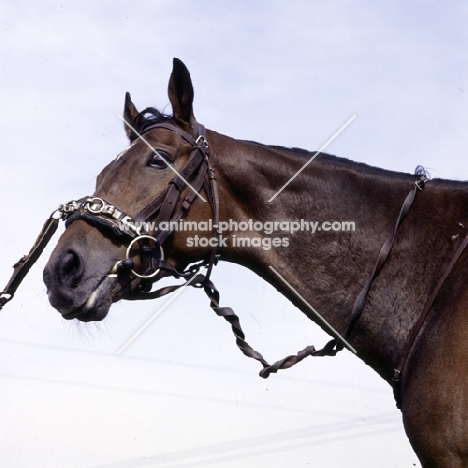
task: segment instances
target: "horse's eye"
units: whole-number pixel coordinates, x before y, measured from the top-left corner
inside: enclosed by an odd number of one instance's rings
[[[147,165],[154,168],[159,169],[163,169],[167,167],[167,165],[171,163],[171,157],[166,152],[158,150],[158,151],[151,155],[151,156],[148,161]]]

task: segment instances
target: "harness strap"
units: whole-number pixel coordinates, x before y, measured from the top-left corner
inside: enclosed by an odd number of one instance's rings
[[[468,234],[456,251],[450,263],[448,264],[438,282],[432,293],[429,297],[419,318],[412,329],[405,347],[403,351],[399,362],[394,371],[393,380],[393,387],[395,400],[398,408],[401,409],[401,374],[411,350],[426,318],[447,278],[458,260],[468,245]]]
[[[12,300],[17,289],[28,273],[30,269],[40,256],[57,229],[60,218],[55,217],[56,212],[53,212],[45,222],[41,231],[28,254],[23,256],[13,267],[14,271],[8,283],[5,288],[0,294],[0,311],[5,304]]]
[[[220,295],[212,282],[205,276],[203,276],[203,283],[201,283],[205,292],[210,300],[210,306],[218,316],[222,317],[231,324],[231,328],[236,340],[236,344],[243,354],[260,362],[264,367],[268,367],[269,365],[258,351],[256,351],[246,342],[244,333],[240,324],[240,320],[231,307],[220,307],[219,303]]]
[[[155,128],[164,128],[177,133],[194,148],[188,162],[181,170],[178,176],[171,180],[168,190],[162,204],[156,205],[153,201],[137,215],[136,220],[151,218],[159,210],[156,225],[161,221],[177,222],[186,215],[200,190],[203,187],[212,209],[213,219],[213,234],[220,239],[219,226],[219,199],[214,170],[209,163],[210,150],[206,140],[206,128],[198,123],[198,136],[196,140],[188,133],[170,124],[162,123],[148,127],[145,132],[149,131]],[[207,264],[208,268],[206,279],[210,277],[213,266],[217,263],[217,246],[211,249],[210,258]],[[156,238],[160,246],[171,233],[170,229],[162,232]],[[191,184],[191,189],[176,209],[179,202],[181,193],[187,188],[187,182]],[[158,260],[157,268],[167,269],[165,264]],[[168,270],[175,273],[175,267]]]
[[[166,123],[162,122],[163,123],[158,123],[149,126],[145,128],[143,133],[146,133],[156,128],[164,128],[177,133],[187,142],[192,146],[197,146],[197,140],[189,133],[170,123]],[[198,124],[198,134],[201,135],[205,128],[200,124]]]
[[[222,236],[219,227],[220,218],[219,213],[219,201],[216,177],[215,176],[215,171],[210,166],[208,177],[208,182],[204,181],[204,187],[205,193],[209,199],[211,204],[213,208],[213,230],[215,235],[217,239],[217,246],[221,245]],[[213,267],[217,264],[219,257],[217,253],[217,247],[212,249],[206,275],[207,280],[211,275]]]
[[[350,322],[344,334],[344,338],[348,338],[357,322],[361,316],[366,302],[367,296],[374,280],[379,274],[381,270],[388,258],[392,249],[398,228],[407,215],[415,199],[417,193],[423,189],[427,180],[425,176],[420,176],[415,183],[413,188],[408,194],[403,203],[393,230],[386,239],[379,252],[379,254],[370,277],[368,281],[361,291],[356,300],[352,309]],[[337,349],[342,350],[344,346],[342,341],[337,342]]]
[[[144,208],[141,210],[135,218],[135,222],[143,222],[154,217],[160,208],[163,200],[167,193],[170,188],[169,184],[159,195]]]
[[[206,162],[202,160],[199,163],[199,171],[195,178],[191,184],[194,190],[190,189],[190,192],[186,195],[184,199],[177,209],[177,204],[180,198],[181,193],[185,188],[185,186],[181,187],[175,184],[171,185],[167,195],[162,205],[156,220],[156,226],[158,226],[160,222],[169,220],[172,222],[177,222],[185,216],[196,197],[202,187],[206,172]],[[170,229],[169,230],[161,231],[157,238],[160,245],[161,245],[171,233]]]
[[[166,197],[160,208],[156,224],[160,221],[169,219],[171,223],[176,223],[186,215],[203,184],[206,172],[206,163],[201,161],[199,172],[192,184],[193,188],[176,210],[175,208],[180,198],[181,193],[185,187],[180,187],[177,185],[171,185]],[[142,259],[142,265],[145,271],[157,270],[165,267],[166,271],[170,271],[172,275],[176,276],[177,274],[174,266],[159,257],[154,262],[152,254],[159,251],[158,246],[162,245],[172,232],[170,229],[161,231],[156,238],[156,245],[148,246],[144,246],[140,253],[144,253],[146,248],[146,254]],[[151,291],[152,280],[142,280],[142,288],[147,292]],[[149,240],[146,244],[152,244]]]

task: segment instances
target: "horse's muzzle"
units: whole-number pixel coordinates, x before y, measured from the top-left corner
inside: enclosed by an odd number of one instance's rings
[[[81,235],[83,229],[87,229],[86,223],[81,226],[77,225],[70,228],[75,230],[75,236],[71,236],[63,244],[59,243],[53,252],[43,272],[43,277],[47,290],[49,301],[53,307],[59,311],[65,319],[77,319],[83,321],[91,321],[102,320],[107,314],[114,299],[115,292],[119,285],[119,278],[108,276],[110,270],[115,262],[107,249],[93,249],[97,254],[89,255],[91,248],[89,237]]]

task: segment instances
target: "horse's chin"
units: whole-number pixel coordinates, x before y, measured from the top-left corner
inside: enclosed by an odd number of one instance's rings
[[[63,318],[67,320],[71,320],[76,319],[83,322],[98,321],[102,321],[106,317],[108,313],[110,308],[110,304],[99,304],[95,306],[91,306],[87,301],[83,306],[68,312],[60,312]],[[91,299],[92,301],[92,295],[88,300]]]
[[[77,309],[71,312],[65,313],[62,314],[62,317],[67,320],[71,320],[76,319],[82,322],[98,321],[102,321],[107,315],[110,307],[100,307],[91,310],[87,310],[82,308]]]
[[[104,277],[102,281],[98,285],[87,297],[85,301],[81,305],[70,310],[66,308],[61,307],[54,303],[53,297],[49,294],[49,299],[51,303],[61,314],[64,319],[69,320],[76,319],[83,322],[96,321],[102,321],[108,314],[111,304],[116,300],[114,291],[117,285],[117,282],[115,278]]]

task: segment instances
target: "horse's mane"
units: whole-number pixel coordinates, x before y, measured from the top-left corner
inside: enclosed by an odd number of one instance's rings
[[[402,176],[417,177],[423,176],[435,183],[446,186],[453,189],[468,191],[467,180],[452,180],[448,179],[432,178],[428,170],[421,165],[417,166],[412,174],[389,170],[369,165],[365,163],[355,161],[345,158],[325,153],[320,153],[318,157],[323,161],[328,161],[329,164],[339,167],[347,167],[351,169],[357,169],[365,173],[377,176],[382,175],[392,175],[396,177]],[[286,147],[274,145],[266,145],[255,141],[243,140],[246,143],[261,146],[286,155],[290,154],[303,157],[309,159],[314,156],[317,152],[295,147]]]
[[[364,173],[378,176],[379,175],[392,175],[399,176],[403,173],[381,168],[364,163],[355,161],[342,157],[337,156],[324,152],[320,152],[318,157],[321,161],[325,161],[332,166],[341,167],[345,167],[350,169],[362,171]],[[244,140],[244,142],[255,145],[260,146],[284,155],[289,155],[298,156],[306,159],[310,159],[316,155],[316,151],[310,151],[302,148],[294,147],[287,147],[276,145],[267,145],[254,141]],[[415,171],[415,175],[420,176],[425,172],[426,177],[431,178],[429,176],[422,166],[418,166]]]

